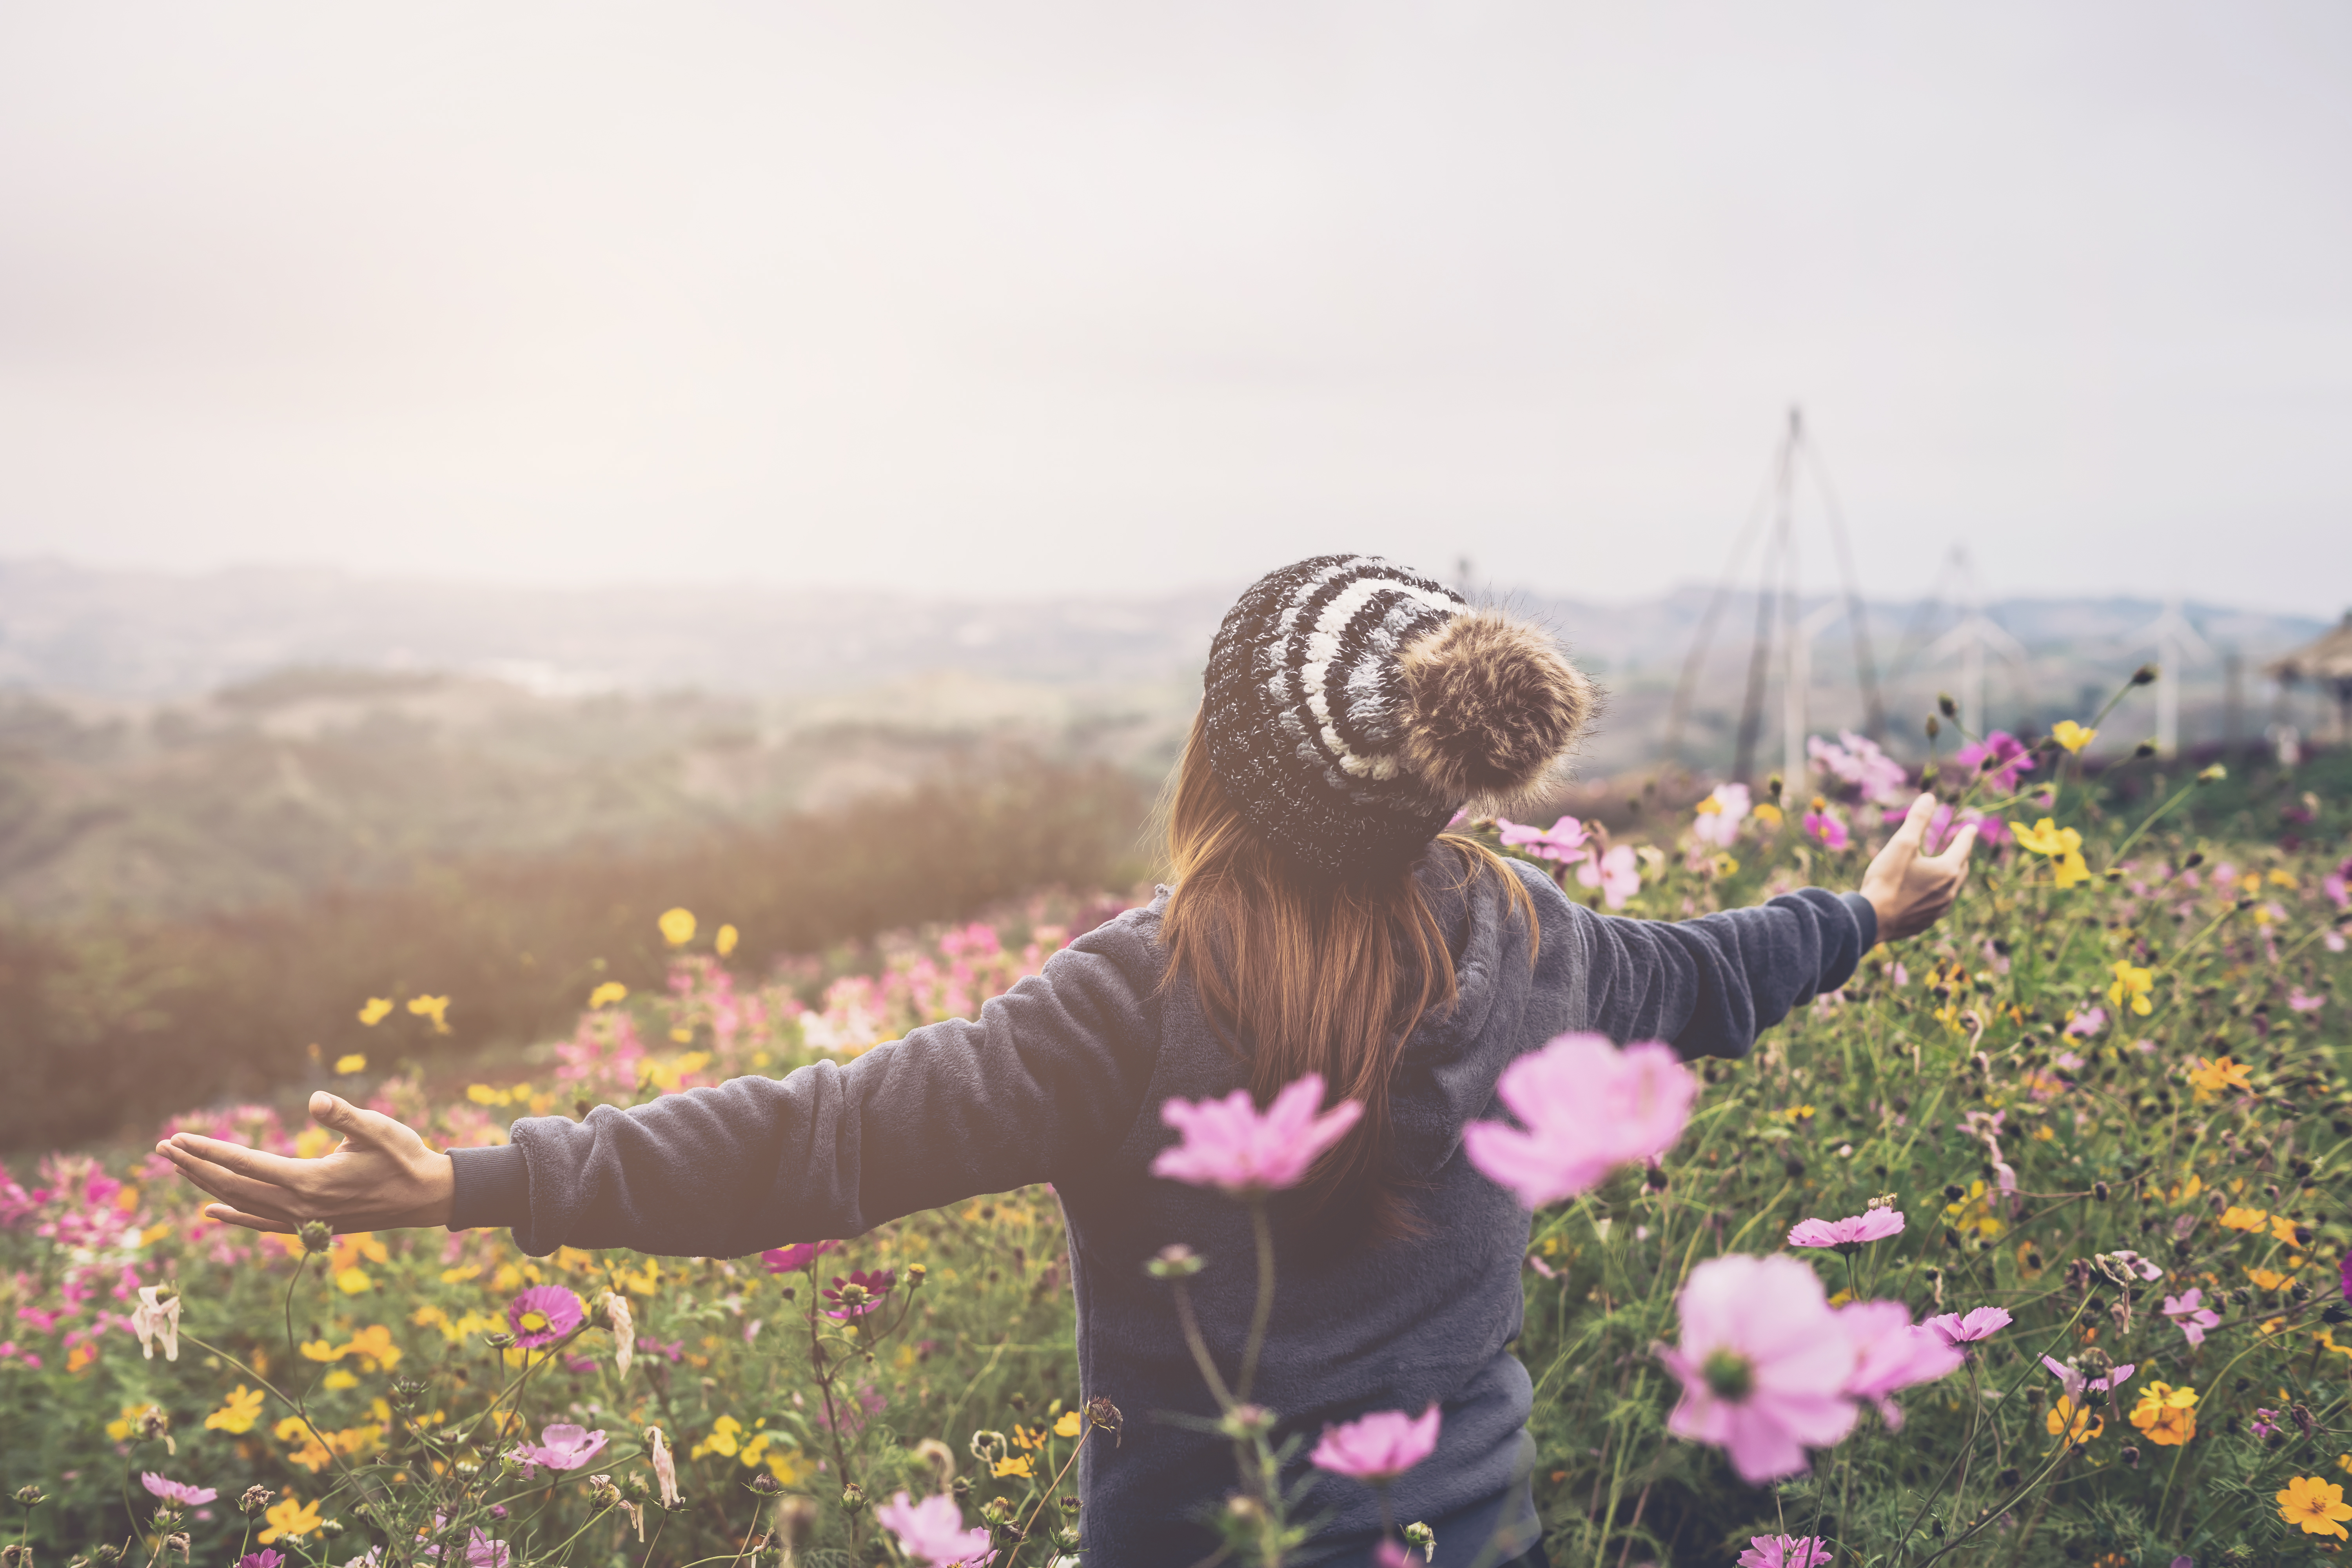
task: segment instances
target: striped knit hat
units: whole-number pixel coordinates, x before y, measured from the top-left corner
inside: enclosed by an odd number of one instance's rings
[[[1211,766],[1233,804],[1264,837],[1308,868],[1346,877],[1408,867],[1459,809],[1473,800],[1508,797],[1543,782],[1576,739],[1594,706],[1595,690],[1542,630],[1492,610],[1477,610],[1444,584],[1378,557],[1328,554],[1299,562],[1259,579],[1228,613],[1213,645],[1204,679],[1204,710]]]

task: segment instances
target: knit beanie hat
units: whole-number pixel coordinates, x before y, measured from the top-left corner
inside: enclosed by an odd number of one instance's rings
[[[1341,877],[1405,868],[1466,803],[1509,797],[1543,782],[1578,736],[1597,700],[1593,687],[1542,630],[1495,610],[1477,610],[1444,584],[1379,557],[1329,554],[1302,561],[1260,578],[1228,613],[1213,642],[1204,679],[1204,720],[1212,769],[1234,805],[1267,840],[1308,868]]]

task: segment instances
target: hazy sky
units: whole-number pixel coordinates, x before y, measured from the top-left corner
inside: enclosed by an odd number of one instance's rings
[[[1244,576],[1316,549],[1362,548],[1570,594],[1627,597],[1712,574],[1756,493],[1790,400],[1801,400],[1832,464],[1874,595],[1924,591],[1956,541],[1973,546],[1991,593],[2168,592],[2334,615],[2352,593],[2352,6],[2318,4],[1576,5],[1183,4],[323,5],[12,0],[0,8],[0,555],[187,568],[279,561],[510,581],[751,580],[985,592],[1140,590]]]

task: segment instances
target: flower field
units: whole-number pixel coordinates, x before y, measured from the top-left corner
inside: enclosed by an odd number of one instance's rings
[[[2343,1171],[2352,1119],[2344,978],[2352,804],[2275,781],[2211,838],[2196,810],[2223,781],[2137,760],[2133,792],[2081,777],[2082,727],[2034,744],[1994,735],[1942,761],[1937,835],[1974,820],[1987,841],[1958,910],[1929,935],[1871,953],[1850,984],[1765,1035],[1748,1059],[1676,1066],[1663,1054],[1570,1038],[1513,1068],[1501,1121],[1473,1130],[1473,1161],[1536,1207],[1520,1353],[1536,1383],[1537,1497],[1555,1563],[2147,1564],[2335,1561],[2352,1517],[2352,1357]],[[55,1154],[0,1185],[0,1481],[16,1498],[5,1539],[40,1562],[609,1563],[1049,1563],[1084,1557],[1074,1458],[1152,1414],[1076,1383],[1063,1230],[1050,1189],[985,1196],[850,1237],[730,1260],[517,1252],[503,1233],[263,1237],[211,1224],[163,1161]],[[1035,901],[978,922],[888,940],[855,971],[810,960],[754,975],[730,969],[735,932],[671,911],[666,989],[596,988],[572,1034],[510,1068],[446,1082],[369,1073],[365,1051],[334,1061],[336,1089],[449,1145],[495,1142],[517,1114],[578,1114],[856,1050],[979,1005],[1118,905]],[[1662,919],[1743,905],[1796,885],[1851,887],[1920,781],[1864,740],[1818,742],[1819,797],[1721,787],[1691,812],[1652,805],[1630,831],[1579,821],[1466,824],[1598,906]],[[1257,1197],[1297,1175],[1281,1151],[1323,1136],[1313,1099],[1268,1110],[1293,1135],[1255,1146],[1252,1107],[1176,1106],[1162,1173]],[[1335,1431],[1293,1432],[1234,1397],[1230,1435],[1264,1475],[1292,1453],[1374,1486],[1429,1451],[1431,1412],[1378,1413]],[[1227,1510],[1237,1562],[1280,1561],[1313,1532],[1267,1488]],[[192,1114],[172,1123],[294,1154],[324,1154],[327,1137],[256,1105]],[[463,994],[351,998],[360,1029],[434,1028]],[[1175,1292],[1193,1270],[1255,1266],[1174,1249],[1153,1266]],[[1595,1142],[1579,1092],[1637,1108]],[[1401,1520],[1390,1560],[1423,1562],[1431,1546]],[[1473,1568],[1477,1543],[1436,1541],[1433,1561]]]

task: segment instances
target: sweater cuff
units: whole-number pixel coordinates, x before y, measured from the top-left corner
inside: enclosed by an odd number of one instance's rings
[[[448,1152],[453,1166],[454,1190],[448,1230],[527,1226],[530,1216],[529,1172],[522,1148],[510,1142],[497,1146],[452,1148]]]
[[[1853,959],[1833,981],[1825,975],[1822,991],[1832,991],[1843,986],[1859,966],[1862,960],[1878,942],[1878,921],[1874,904],[1857,891],[1840,894],[1840,900],[1855,920],[1859,934],[1859,944],[1854,951]]]

